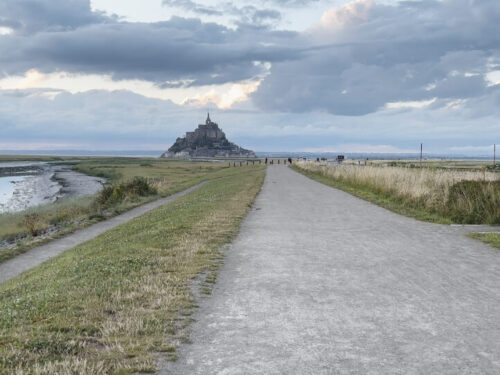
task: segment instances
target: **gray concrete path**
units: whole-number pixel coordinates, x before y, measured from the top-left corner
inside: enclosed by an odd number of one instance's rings
[[[229,251],[211,297],[203,299],[192,328],[191,343],[181,347],[177,362],[165,364],[161,373],[170,374],[429,374],[500,374],[500,251],[464,236],[462,228],[420,222],[395,214],[345,193],[317,183],[285,167],[269,167],[265,183],[252,211],[245,220],[240,234]]]
[[[0,283],[8,280],[31,268],[35,267],[48,260],[82,243],[92,239],[107,231],[158,207],[183,196],[195,190],[207,182],[203,182],[176,194],[143,205],[107,220],[93,225],[57,240],[52,241],[44,245],[32,249],[27,252],[0,264]]]

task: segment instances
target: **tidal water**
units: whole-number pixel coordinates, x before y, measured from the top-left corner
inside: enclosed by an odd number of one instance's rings
[[[16,189],[17,184],[23,181],[28,176],[10,176],[6,177],[0,177],[0,206],[5,205],[11,198],[14,193]]]
[[[77,172],[72,171],[70,166],[39,162],[6,162],[0,164],[0,213],[13,212],[18,212],[37,205],[45,204],[72,197],[78,197],[95,194],[102,188],[105,179],[85,175]]]

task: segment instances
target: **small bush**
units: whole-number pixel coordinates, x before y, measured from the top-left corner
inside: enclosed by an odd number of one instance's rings
[[[96,201],[98,204],[103,205],[107,202],[113,193],[113,186],[105,186],[98,195],[96,199]]]
[[[140,177],[136,177],[131,181],[129,182],[111,186],[106,186],[100,193],[96,199],[96,201],[99,205],[110,206],[115,205],[127,199],[132,199],[156,194],[157,192],[155,188],[151,186],[147,179]]]
[[[40,219],[39,215],[35,213],[30,213],[32,214],[26,214],[24,217],[25,224],[27,229],[29,232],[33,237],[37,236],[38,232],[37,227],[40,220]]]

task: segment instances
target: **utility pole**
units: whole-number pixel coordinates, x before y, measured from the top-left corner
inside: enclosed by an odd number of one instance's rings
[[[494,144],[494,152],[493,165],[494,169],[496,166],[496,144]]]
[[[420,168],[422,168],[422,159],[423,147],[423,143],[421,143],[420,152]]]

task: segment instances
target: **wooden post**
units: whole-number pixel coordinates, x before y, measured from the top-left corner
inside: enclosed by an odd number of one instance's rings
[[[422,168],[422,159],[423,147],[423,143],[421,143],[420,152],[420,168]]]

